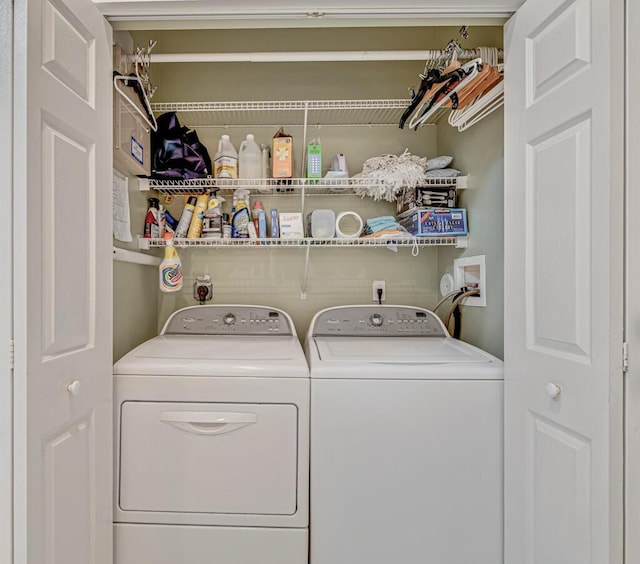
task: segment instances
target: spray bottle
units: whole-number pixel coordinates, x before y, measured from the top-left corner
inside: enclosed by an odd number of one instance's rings
[[[156,198],[149,198],[149,207],[145,217],[144,230],[144,238],[157,238],[161,237],[161,230],[159,218],[159,200]]]
[[[165,239],[166,243],[165,250],[165,256],[159,267],[159,272],[160,290],[164,292],[175,292],[181,290],[183,283],[183,274],[181,261],[174,246],[172,233],[165,233]]]

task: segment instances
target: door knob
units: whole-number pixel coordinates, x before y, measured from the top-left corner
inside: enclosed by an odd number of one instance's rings
[[[76,380],[71,383],[67,385],[67,389],[70,394],[74,397],[76,397],[80,394],[81,390],[81,382],[78,380]]]
[[[561,393],[561,387],[555,384],[550,382],[545,387],[546,394],[552,399],[554,400],[558,400]]]

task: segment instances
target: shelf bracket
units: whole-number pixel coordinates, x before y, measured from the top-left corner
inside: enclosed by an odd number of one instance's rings
[[[455,247],[458,248],[468,248],[468,236],[459,236],[457,237],[456,238],[456,243]]]
[[[302,300],[307,300],[307,294],[306,292],[308,277],[310,258],[310,250],[311,248],[309,244],[306,248],[306,252],[304,272],[303,277],[300,298]]]

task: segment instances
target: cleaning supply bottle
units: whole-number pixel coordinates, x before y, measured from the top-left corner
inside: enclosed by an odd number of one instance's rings
[[[238,154],[230,139],[229,135],[221,135],[218,145],[218,150],[214,156],[214,160],[215,178],[238,179]]]
[[[159,210],[159,199],[155,198],[149,198],[149,208],[145,217],[144,230],[143,238],[157,238],[161,237],[160,229]]]
[[[188,232],[195,208],[198,199],[194,196],[190,196],[187,201],[185,205],[181,215],[177,226],[175,230],[175,238],[184,238]]]
[[[256,142],[253,134],[247,134],[246,138],[240,146],[238,160],[238,178],[243,179],[256,179],[261,177],[262,163],[262,155],[260,147]]]
[[[266,238],[266,216],[263,207],[262,202],[258,200],[254,204],[252,211],[252,219],[258,238]]]
[[[159,267],[159,278],[161,291],[166,292],[175,292],[182,289],[183,281],[183,274],[181,261],[174,246],[172,234],[166,232],[165,237],[166,244],[165,249],[165,256]]]
[[[271,177],[271,170],[270,166],[271,158],[269,145],[263,144],[260,146],[261,150],[261,178],[265,179]]]
[[[187,234],[187,238],[194,239],[200,238],[202,230],[204,212],[206,211],[209,199],[209,194],[203,194],[198,196],[191,220],[189,229]]]

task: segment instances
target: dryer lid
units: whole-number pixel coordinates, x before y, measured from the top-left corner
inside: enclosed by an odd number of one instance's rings
[[[296,337],[279,335],[257,336],[160,335],[142,344],[119,360],[114,367],[114,375],[164,375],[217,376],[273,377],[308,377],[308,367],[300,343]]]

